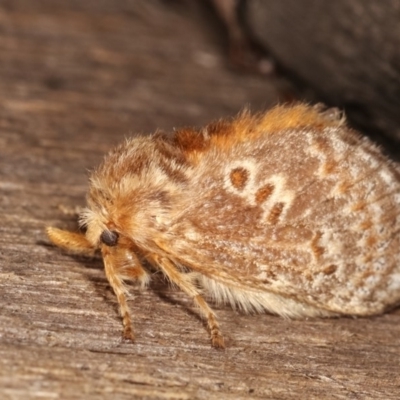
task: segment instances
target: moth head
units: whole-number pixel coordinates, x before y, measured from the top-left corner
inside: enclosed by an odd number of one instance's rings
[[[126,238],[139,247],[148,248],[158,233],[163,231],[173,218],[173,214],[180,210],[175,205],[185,183],[178,176],[182,169],[175,156],[168,157],[168,150],[163,142],[159,142],[153,138],[138,137],[130,140],[110,153],[97,170],[91,174],[89,191],[87,197],[88,207],[81,216],[81,224],[87,227],[86,237],[96,248],[102,243],[110,247],[118,245],[122,238]]]
[[[81,214],[81,225],[86,227],[86,237],[91,242],[94,247],[99,247],[102,243],[109,247],[118,246],[121,242],[122,238],[128,239],[133,243],[142,247],[147,247],[148,241],[155,237],[156,233],[162,230],[168,222],[170,209],[170,201],[168,196],[165,192],[161,191],[150,193],[142,193],[138,190],[130,196],[116,197],[109,199],[96,195],[88,198],[88,208]]]

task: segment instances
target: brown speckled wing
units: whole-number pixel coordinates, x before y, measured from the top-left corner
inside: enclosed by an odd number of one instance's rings
[[[400,188],[398,167],[389,163],[372,144],[344,127],[328,127],[321,129],[291,129],[272,134],[260,135],[253,140],[233,142],[231,146],[210,148],[196,167],[187,197],[180,206],[185,210],[171,228],[169,246],[172,257],[185,265],[210,277],[225,285],[250,290],[256,288],[284,295],[300,301],[343,314],[364,315],[378,313],[400,300],[400,249],[399,231]]]

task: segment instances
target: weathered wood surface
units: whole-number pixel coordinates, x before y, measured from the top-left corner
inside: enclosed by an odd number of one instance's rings
[[[242,398],[307,399],[398,399],[400,395],[400,310],[377,318],[295,321],[288,321],[270,315],[254,316],[239,315],[226,307],[217,310],[228,346],[224,352],[211,349],[205,328],[185,296],[168,287],[161,279],[143,294],[132,287],[137,343],[127,344],[120,341],[121,326],[114,297],[106,281],[100,259],[72,258],[49,246],[43,230],[48,224],[71,229],[76,226],[75,217],[62,211],[60,205],[71,208],[84,205],[87,170],[97,164],[108,149],[132,131],[168,130],[179,125],[200,125],[213,118],[235,114],[245,103],[257,108],[270,105],[278,98],[274,83],[257,77],[239,75],[229,70],[211,29],[207,27],[208,14],[192,4],[139,1],[95,1],[12,0],[0,2],[0,291],[0,399],[7,399],[137,398],[154,399],[238,399]]]

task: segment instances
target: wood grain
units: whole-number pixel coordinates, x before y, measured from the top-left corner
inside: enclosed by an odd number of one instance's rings
[[[84,205],[87,171],[98,163],[108,148],[134,132],[149,132],[157,129],[168,130],[181,125],[202,125],[211,119],[234,114],[248,103],[255,109],[271,105],[278,97],[275,83],[255,76],[242,76],[228,68],[207,11],[194,2],[96,1],[0,0],[0,333],[0,399],[103,399],[239,399],[243,398],[306,399],[397,399],[400,392],[399,364],[400,348],[400,310],[376,318],[291,321],[268,315],[243,316],[227,308],[216,309],[228,344],[225,352],[211,349],[206,330],[188,299],[157,277],[150,290],[142,292],[132,286],[137,344],[122,343],[120,337],[121,325],[115,300],[106,281],[100,260],[71,257],[50,246],[44,232],[45,226],[52,225],[68,229],[76,227],[76,217],[64,210]]]

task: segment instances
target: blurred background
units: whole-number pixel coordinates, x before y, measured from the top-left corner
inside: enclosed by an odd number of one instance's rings
[[[278,102],[302,100],[319,101],[344,109],[352,124],[378,139],[393,139],[385,142],[393,151],[400,136],[399,122],[400,66],[400,0],[366,2],[361,0],[327,2],[284,0],[135,0],[103,1],[0,0],[0,98],[2,111],[9,120],[21,106],[26,111],[18,117],[18,124],[28,124],[32,135],[48,129],[47,140],[62,140],[78,132],[90,141],[101,131],[124,135],[131,131],[170,129],[174,126],[203,124],[211,119],[234,114],[244,107],[263,110]]]
[[[393,142],[386,142],[391,149],[396,151],[400,137],[400,4],[399,0],[375,1],[356,0],[352,1],[340,0],[329,2],[323,2],[312,0],[284,0],[280,1],[266,0],[249,0],[247,4],[247,20],[250,27],[263,44],[267,46],[281,67],[296,84],[302,93],[313,92],[313,96],[331,105],[338,106],[344,110],[353,124],[377,138],[393,138]]]

